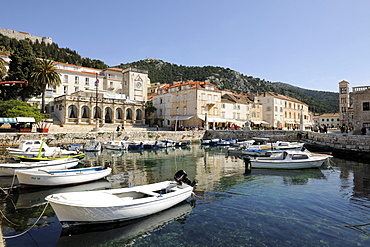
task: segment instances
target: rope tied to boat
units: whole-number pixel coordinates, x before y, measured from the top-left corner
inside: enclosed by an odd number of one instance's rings
[[[47,207],[49,204],[49,202],[47,202],[41,214],[34,223],[34,224],[27,229],[23,232],[19,234],[11,236],[5,236],[2,238],[6,239],[15,238],[23,235],[32,229],[39,221],[45,212]]]

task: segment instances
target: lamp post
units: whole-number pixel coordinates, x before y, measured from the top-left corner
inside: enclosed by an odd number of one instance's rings
[[[100,130],[99,126],[99,122],[98,105],[98,90],[99,82],[98,75],[96,72],[96,79],[95,83],[96,91],[96,99],[95,116],[96,124],[94,129],[91,131],[98,131]]]

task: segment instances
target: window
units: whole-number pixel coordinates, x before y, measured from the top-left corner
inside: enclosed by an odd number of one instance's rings
[[[271,111],[271,107],[269,106],[267,106],[266,109],[266,111]]]
[[[163,99],[161,97],[160,99],[160,104],[162,104],[163,103]]]
[[[78,84],[79,82],[79,77],[77,76],[75,76],[75,84]]]
[[[206,111],[205,107],[202,107],[201,110],[201,114],[205,114],[206,112]]]
[[[139,109],[137,109],[136,112],[136,120],[142,120],[142,111]]]
[[[185,106],[183,109],[183,114],[186,115],[187,113],[187,108]]]
[[[342,94],[346,94],[347,92],[347,88],[345,87],[341,88],[340,87],[341,93]]]
[[[63,88],[65,94],[69,93],[68,92],[68,86],[64,86],[64,90]]]
[[[79,87],[75,87],[75,92],[78,92],[79,91]]]
[[[89,85],[89,78],[85,78],[85,85]]]
[[[159,109],[159,116],[162,116],[163,114],[163,110],[161,109]]]
[[[224,110],[225,106],[225,105],[224,102],[221,106]]]
[[[205,100],[205,94],[203,92],[201,95],[201,100]]]
[[[363,111],[370,111],[370,102],[363,102]]]
[[[132,120],[132,110],[131,109],[127,109],[126,112],[126,119],[128,120]]]
[[[68,75],[64,75],[64,83],[68,83]]]
[[[225,112],[222,112],[221,115],[222,118],[225,118],[225,114],[226,116]]]

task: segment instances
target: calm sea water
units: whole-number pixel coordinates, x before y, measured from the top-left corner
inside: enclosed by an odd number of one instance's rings
[[[333,159],[332,169],[322,169],[287,171],[253,169],[251,174],[245,175],[244,163],[239,158],[228,156],[224,148],[203,148],[194,144],[190,148],[135,152],[104,152],[100,154],[89,154],[82,162],[81,166],[98,165],[110,162],[115,172],[107,179],[83,185],[40,190],[15,190],[7,196],[2,195],[1,211],[6,216],[2,218],[2,228],[4,237],[10,237],[24,232],[34,223],[45,210],[37,225],[21,236],[6,239],[6,246],[39,246],[153,246],[338,246],[370,246],[370,173],[369,164]],[[127,187],[172,179],[175,172],[183,168],[190,178],[199,181],[195,191],[196,196],[169,210],[136,221],[120,224],[109,224],[98,228],[82,227],[63,231],[51,207],[45,207],[44,198],[48,194],[65,191]],[[12,182],[10,178],[1,178],[0,183],[3,188]]]

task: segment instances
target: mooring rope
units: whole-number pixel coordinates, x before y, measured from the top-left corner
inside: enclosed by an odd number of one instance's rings
[[[370,225],[370,223],[354,225],[342,225],[338,224],[321,222],[309,220],[302,219],[291,217],[282,216],[276,215],[260,212],[253,211],[239,208],[217,204],[210,202],[199,196],[194,193],[193,192],[193,196],[200,199],[209,204],[217,205],[218,206],[235,210],[243,211],[255,214],[258,214],[268,216],[272,216],[272,217],[288,219],[293,220],[306,222],[319,224],[326,225],[341,227],[348,227],[346,228],[365,226]]]
[[[7,239],[18,237],[26,233],[32,229],[38,222],[41,218],[46,210],[46,209],[49,204],[49,202],[47,202],[41,214],[38,218],[34,223],[33,225],[28,228],[28,229],[21,233],[13,236],[5,236],[2,238]]]

